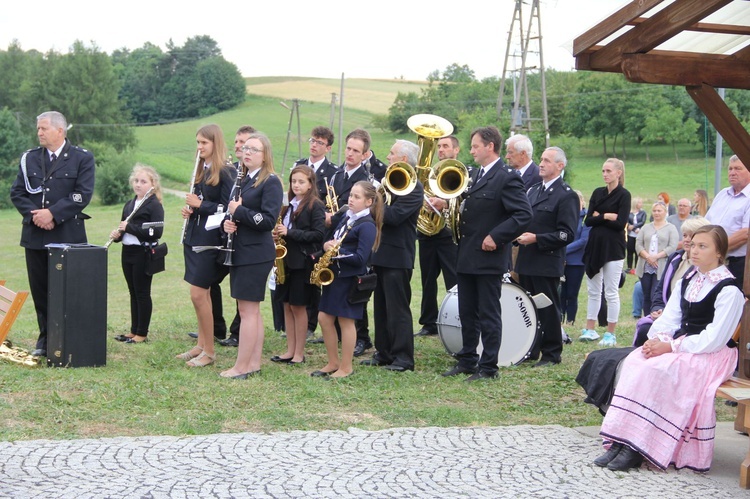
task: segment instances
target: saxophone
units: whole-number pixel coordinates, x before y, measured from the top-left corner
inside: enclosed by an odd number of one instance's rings
[[[275,249],[276,253],[275,266],[275,282],[278,284],[285,284],[285,264],[284,259],[287,253],[287,249],[285,245],[285,241],[278,234]],[[277,225],[282,224],[282,216],[280,212],[277,222]]]
[[[317,286],[326,286],[332,283],[335,277],[333,271],[329,268],[331,264],[332,258],[338,254],[340,247],[350,228],[348,227],[336,243],[320,257],[319,261],[315,264],[310,276],[310,283]]]

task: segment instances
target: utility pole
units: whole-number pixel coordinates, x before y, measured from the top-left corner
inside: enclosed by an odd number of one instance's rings
[[[529,0],[516,0],[508,36],[505,58],[497,102],[497,113],[499,118],[502,114],[506,79],[510,73],[513,80],[513,103],[510,129],[511,135],[525,131],[528,135],[533,129],[532,123],[540,118],[532,118],[531,113],[527,74],[532,71],[538,69],[540,76],[542,112],[542,121],[545,134],[546,146],[549,147],[549,129],[542,43],[542,28],[539,4],[539,0],[531,0],[531,13],[525,31],[523,21],[523,3]],[[509,63],[512,57],[515,64],[520,57],[520,68],[509,69]],[[530,61],[538,54],[538,66]],[[535,46],[530,46],[533,40]],[[523,100],[524,106],[520,106]]]

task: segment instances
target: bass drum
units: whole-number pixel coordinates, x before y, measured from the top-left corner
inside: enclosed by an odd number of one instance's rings
[[[500,301],[502,313],[503,334],[498,356],[498,366],[502,367],[520,364],[529,357],[534,346],[539,339],[540,329],[535,305],[529,293],[517,284],[503,282]],[[438,334],[448,353],[454,356],[459,353],[463,346],[458,305],[457,286],[453,286],[444,298],[441,305],[437,324]],[[481,355],[483,348],[481,338],[476,352]]]

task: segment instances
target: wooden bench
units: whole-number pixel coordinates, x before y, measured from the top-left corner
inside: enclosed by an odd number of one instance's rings
[[[0,280],[0,320],[0,345],[5,341],[12,325],[18,316],[25,301],[28,296],[28,291],[14,292],[4,286],[6,280]]]
[[[727,389],[736,388],[750,389],[750,380],[747,380],[735,377],[731,377],[717,389],[716,397],[734,401],[739,404],[738,409],[744,405],[744,420],[742,423],[745,428],[750,428],[750,399],[737,399],[730,394]],[[746,489],[750,488],[750,446],[748,452],[741,465],[740,472],[740,487]]]

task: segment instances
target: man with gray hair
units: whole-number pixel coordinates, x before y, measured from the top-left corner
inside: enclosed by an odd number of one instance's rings
[[[382,366],[386,369],[397,372],[414,371],[414,339],[412,331],[411,294],[410,283],[414,266],[416,251],[416,226],[424,195],[424,188],[418,180],[415,187],[410,193],[403,195],[392,195],[390,204],[384,206],[380,246],[372,255],[371,260],[374,270],[378,277],[376,288],[373,295],[373,308],[376,351],[371,359],[362,360],[361,365]],[[418,159],[419,148],[415,143],[403,140],[397,140],[390,150],[387,159],[389,165],[399,162],[405,162],[414,167]]]
[[[506,141],[506,154],[505,159],[507,164],[519,173],[523,179],[524,185],[527,190],[532,186],[542,181],[539,172],[539,166],[532,160],[533,150],[533,143],[527,136],[520,134],[509,137]]]
[[[26,264],[29,284],[37,316],[39,335],[35,349],[30,353],[35,356],[47,356],[48,269],[48,255],[45,245],[53,243],[87,243],[84,220],[90,217],[81,212],[89,203],[94,192],[95,174],[95,163],[93,155],[87,150],[71,145],[66,136],[68,126],[66,118],[60,112],[50,111],[37,116],[37,131],[40,147],[28,150],[21,157],[18,174],[11,188],[11,200],[23,218],[21,244],[25,249]]]
[[[542,332],[542,339],[536,343],[531,352],[529,360],[537,360],[541,351],[541,359],[534,367],[560,364],[563,345],[558,287],[560,278],[564,273],[565,247],[574,240],[579,219],[580,202],[578,196],[562,179],[562,173],[568,161],[563,150],[558,147],[549,147],[543,152],[540,162],[540,174],[542,181],[529,189],[527,194],[532,210],[533,216],[531,224],[526,231],[516,239],[519,249],[516,267],[521,286],[533,295],[543,293],[552,301],[552,305],[539,309],[538,314]]]

